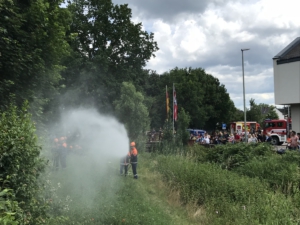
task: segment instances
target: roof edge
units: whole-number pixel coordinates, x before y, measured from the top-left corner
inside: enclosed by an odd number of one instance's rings
[[[288,53],[294,46],[300,43],[300,37],[298,37],[295,39],[288,45],[276,55],[272,58],[274,59],[277,59],[282,57]]]

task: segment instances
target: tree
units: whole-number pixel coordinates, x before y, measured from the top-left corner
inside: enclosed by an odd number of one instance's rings
[[[182,69],[176,68],[168,72],[163,74],[159,77],[159,81],[152,79],[153,82],[159,82],[161,92],[158,92],[157,100],[159,100],[156,107],[160,107],[162,111],[161,115],[164,120],[165,116],[165,93],[164,95],[165,86],[172,87],[174,82],[176,87],[178,109],[183,108],[188,112],[191,118],[190,128],[207,129],[214,129],[216,124],[222,122],[228,122],[230,121],[235,110],[234,104],[230,98],[224,85],[220,84],[218,79],[209,74],[206,74],[204,69],[198,68],[195,69],[187,68]]]
[[[154,71],[148,71],[147,79],[145,81],[144,90],[146,97],[147,102],[147,106],[149,110],[149,116],[151,119],[151,123],[150,121],[151,128],[162,128],[166,120],[167,119],[171,120],[170,115],[166,115],[166,86],[165,77],[161,76]],[[169,106],[170,104],[170,108],[172,108],[172,87],[168,86],[170,87],[167,87],[170,101]]]
[[[38,1],[38,0],[29,1],[13,0],[4,0],[0,2],[0,69],[0,96],[1,108],[4,109],[8,107],[12,95],[17,105],[21,106],[26,98],[30,102],[34,116],[39,116],[39,113],[43,112],[43,107],[49,102],[56,91],[59,80],[61,79],[60,72],[63,68],[61,64],[61,59],[68,54],[69,45],[66,40],[66,31],[69,24],[69,14],[67,10],[59,7],[62,0],[55,1],[49,0]]]
[[[181,143],[185,145],[186,143],[187,145],[187,141],[189,138],[189,132],[187,130],[190,123],[190,118],[189,113],[185,112],[184,108],[180,108],[180,111],[178,117],[177,129],[176,136],[177,140]]]
[[[249,102],[250,102],[250,108],[251,109],[247,110],[247,120],[250,121],[255,121],[262,125],[265,119],[278,119],[278,115],[275,110],[275,107],[263,103],[257,104],[255,103],[255,99],[253,99],[251,98]]]
[[[96,106],[105,108],[119,96],[122,82],[125,81],[133,83],[138,90],[143,90],[139,87],[144,83],[144,79],[147,74],[143,72],[143,68],[150,57],[154,56],[154,52],[158,50],[153,34],[143,31],[141,23],[134,24],[131,20],[131,10],[127,4],[121,5],[114,5],[111,0],[88,1],[84,0],[78,0],[74,2],[69,1],[68,8],[72,14],[71,33],[77,34],[76,38],[70,42],[73,52],[65,64],[68,68],[63,74],[65,80],[66,90],[72,89],[85,99],[90,99]]]
[[[148,110],[144,103],[144,97],[141,93],[136,91],[136,89],[132,83],[127,82],[123,82],[121,89],[121,94],[119,99],[114,101],[115,108],[117,116],[120,120],[125,126],[127,130],[130,140],[142,140],[145,135],[147,130],[149,130],[149,123],[150,123]]]
[[[244,112],[242,110],[235,108],[232,114],[231,115],[229,122],[238,121],[243,121],[244,119]]]

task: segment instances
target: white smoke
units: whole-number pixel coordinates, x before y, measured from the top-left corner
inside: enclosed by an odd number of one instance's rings
[[[55,178],[64,186],[64,195],[70,195],[71,199],[75,196],[81,196],[77,199],[87,207],[91,207],[96,194],[99,190],[99,183],[106,181],[99,181],[100,177],[104,177],[108,174],[119,174],[119,164],[120,158],[125,156],[129,150],[129,141],[126,129],[123,124],[119,123],[115,118],[108,116],[102,115],[93,109],[72,109],[70,110],[64,110],[61,115],[61,120],[57,125],[52,125],[53,137],[60,138],[58,137],[67,136],[68,151],[65,170],[60,166],[58,170],[53,173]]]
[[[74,144],[77,144],[83,148],[83,154],[87,154],[91,155],[94,159],[100,161],[104,158],[113,158],[125,156],[129,149],[129,141],[126,130],[123,124],[119,123],[115,118],[107,116],[102,115],[93,109],[78,109],[76,110],[71,110],[65,111],[62,115],[61,125],[63,126],[63,130],[65,134],[70,140],[68,144],[71,145],[73,140]]]

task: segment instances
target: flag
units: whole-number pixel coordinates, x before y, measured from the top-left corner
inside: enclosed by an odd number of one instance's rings
[[[174,85],[173,88],[173,120],[176,121],[177,121],[177,104],[176,91]]]
[[[168,121],[169,117],[169,113],[170,109],[169,104],[169,94],[168,96],[167,85],[166,87],[166,116]]]

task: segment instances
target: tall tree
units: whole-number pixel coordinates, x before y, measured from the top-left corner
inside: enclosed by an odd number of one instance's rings
[[[9,104],[10,96],[14,96],[16,104],[20,105],[27,98],[33,107],[32,112],[36,115],[44,109],[42,108],[51,98],[53,93],[56,91],[57,85],[61,77],[59,73],[62,69],[61,62],[62,57],[68,54],[69,46],[65,38],[67,28],[69,23],[68,18],[70,18],[67,10],[59,7],[62,0],[55,1],[49,0],[34,0],[30,1],[12,0],[4,0],[0,2],[0,52],[0,95],[1,109],[6,108]]]
[[[114,104],[116,109],[116,113],[121,122],[124,123],[128,133],[130,139],[136,141],[142,139],[145,135],[146,131],[149,130],[149,115],[148,110],[144,103],[144,97],[142,93],[136,91],[136,89],[132,83],[124,82],[123,81],[122,85],[120,98],[114,101]]]
[[[160,95],[164,96],[163,92],[167,84],[171,88],[173,83],[175,83],[177,95],[177,103],[179,108],[182,107],[188,112],[191,118],[190,127],[193,128],[197,128],[214,129],[216,124],[222,122],[229,122],[235,109],[234,104],[230,98],[224,85],[220,84],[219,80],[211,75],[206,73],[204,69],[200,68],[193,69],[189,68],[180,69],[176,68],[160,76],[160,87],[161,91]],[[161,99],[160,105],[162,110],[164,110],[165,101],[164,97],[157,97]]]
[[[274,106],[263,103],[257,104],[255,103],[255,99],[253,99],[251,98],[249,102],[250,104],[250,108],[251,109],[247,110],[247,120],[250,121],[255,121],[259,123],[261,124],[259,125],[263,125],[264,120],[267,119],[278,119],[278,115],[275,110],[275,108]]]
[[[149,110],[149,115],[151,119],[151,123],[150,124],[151,128],[153,128],[157,129],[162,128],[166,120],[167,119],[171,119],[169,114],[168,116],[166,112],[166,86],[165,77],[161,76],[154,71],[148,71],[148,75],[144,86],[145,96],[146,94],[146,100],[147,106]],[[168,88],[167,86],[167,90],[169,97],[169,99],[172,100],[172,88],[170,85]],[[170,100],[169,106],[172,107],[172,103]]]
[[[127,4],[121,5],[114,5],[111,0],[88,1],[84,0],[70,1],[68,7],[72,14],[71,32],[78,35],[71,43],[74,54],[72,54],[70,59],[66,60],[66,64],[68,68],[64,74],[66,88],[66,92],[70,88],[85,98],[89,99],[99,106],[105,106],[111,103],[120,93],[121,83],[124,81],[132,82],[139,91],[141,86],[144,82],[146,74],[142,70],[146,63],[154,54],[158,49],[153,34],[143,30],[141,22],[136,24],[131,21],[131,10]]]

